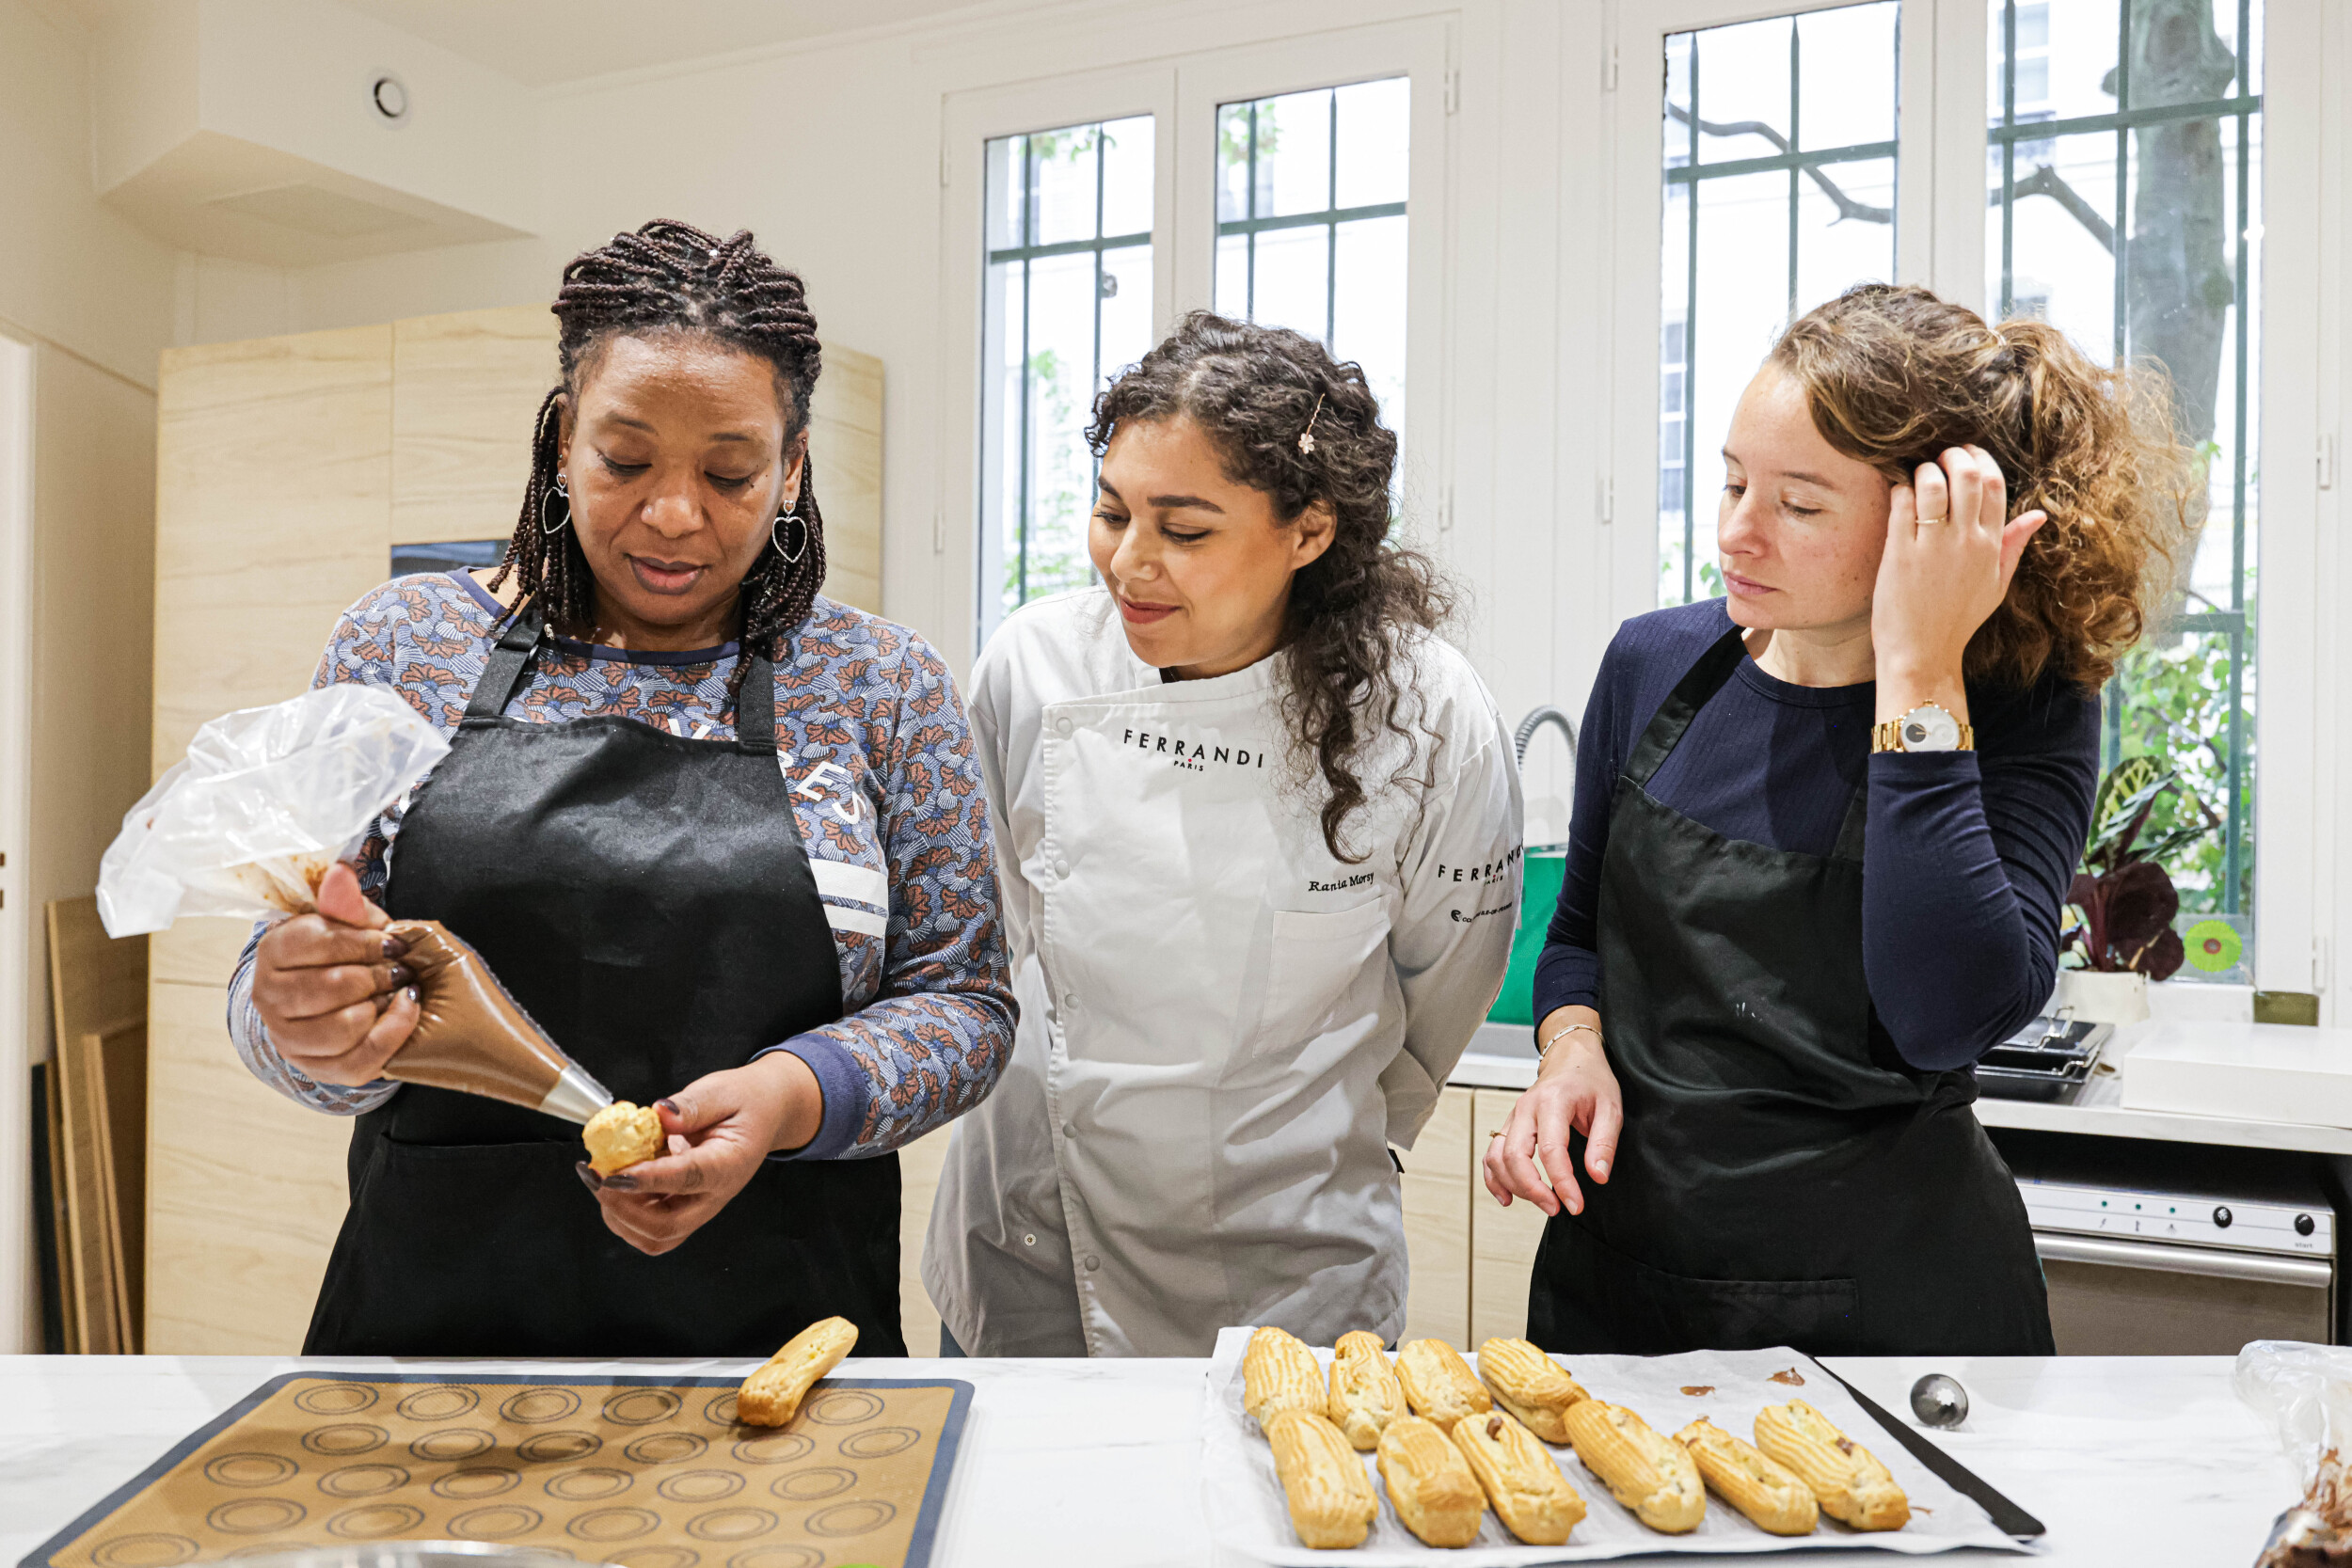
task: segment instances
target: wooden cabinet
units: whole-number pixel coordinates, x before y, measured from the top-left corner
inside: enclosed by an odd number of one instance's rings
[[[157,773],[180,758],[198,724],[230,709],[280,701],[304,689],[340,611],[387,576],[392,545],[505,538],[514,528],[528,470],[532,419],[556,374],[553,316],[538,306],[166,351],[160,373],[152,763]],[[282,1354],[298,1349],[343,1209],[347,1124],[284,1101],[246,1073],[226,1034],[226,985],[250,927],[241,921],[192,918],[151,939],[147,1339],[153,1353]],[[827,527],[831,596],[880,611],[882,364],[869,356],[829,344],[812,418],[812,451]]]

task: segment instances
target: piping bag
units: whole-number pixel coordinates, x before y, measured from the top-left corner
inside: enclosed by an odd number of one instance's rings
[[[356,854],[372,821],[414,788],[449,751],[447,740],[400,697],[381,688],[346,683],[315,689],[284,703],[230,713],[200,726],[187,752],[126,815],[121,831],[103,858],[97,896],[103,924],[114,938],[164,930],[181,914],[280,918],[314,911],[318,887],[331,865]],[[421,1022],[383,1070],[389,1079],[480,1095],[585,1124],[613,1098],[541,1030],[505,990],[474,949],[435,920],[391,922],[388,933],[405,942],[421,1003]]]

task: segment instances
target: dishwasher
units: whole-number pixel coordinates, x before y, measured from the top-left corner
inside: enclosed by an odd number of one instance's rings
[[[2024,1198],[2046,1280],[2057,1348],[2061,1354],[2234,1354],[2249,1339],[2279,1338],[2321,1343],[2344,1342],[2337,1275],[2336,1211],[2323,1167],[2312,1157],[2272,1151],[1997,1130],[1994,1134]]]

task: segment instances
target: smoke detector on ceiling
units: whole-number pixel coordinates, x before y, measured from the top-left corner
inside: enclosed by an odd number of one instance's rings
[[[390,125],[405,122],[410,110],[409,91],[400,77],[389,72],[377,72],[369,87],[370,103],[379,119]]]

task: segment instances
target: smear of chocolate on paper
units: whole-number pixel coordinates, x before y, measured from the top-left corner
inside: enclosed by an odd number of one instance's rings
[[[1769,1381],[1789,1386],[1803,1386],[1806,1380],[1793,1368],[1770,1374]]]
[[[1683,1395],[1692,1397],[1703,1397],[1715,1391],[1714,1386],[1694,1385],[1684,1386],[1679,1389]]]

